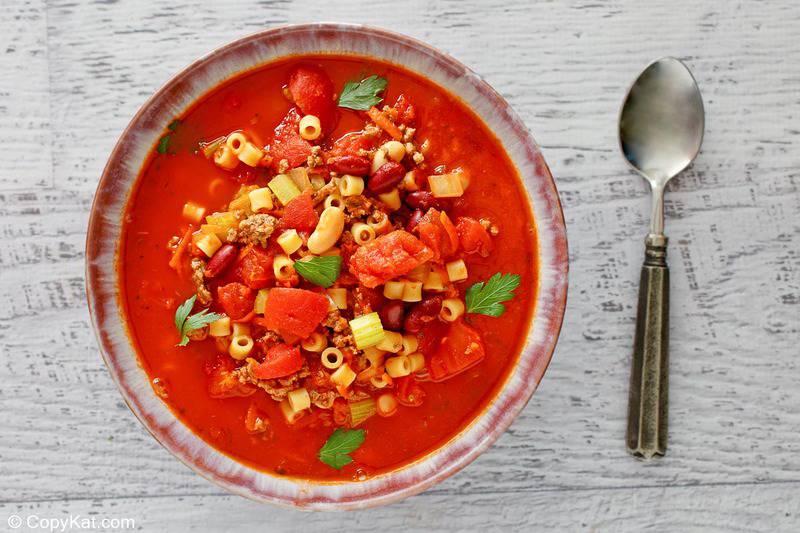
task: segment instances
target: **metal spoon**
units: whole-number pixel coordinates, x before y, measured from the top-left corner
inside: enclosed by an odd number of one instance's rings
[[[645,240],[645,258],[641,275],[629,397],[627,448],[636,457],[648,459],[665,454],[667,445],[669,276],[666,260],[667,238],[664,234],[663,195],[667,182],[687,167],[696,158],[701,146],[704,129],[704,108],[698,87],[688,68],[676,58],[666,57],[652,63],[640,75],[630,89],[622,107],[619,124],[620,147],[628,163],[649,182],[652,194],[651,229]]]

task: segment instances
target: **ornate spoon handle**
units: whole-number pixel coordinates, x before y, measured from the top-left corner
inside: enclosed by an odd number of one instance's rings
[[[645,260],[641,272],[637,318],[630,385],[627,436],[627,449],[636,457],[647,459],[665,455],[667,444],[668,408],[668,333],[669,311],[669,272],[666,260],[667,238],[661,234],[649,234],[646,240]]]

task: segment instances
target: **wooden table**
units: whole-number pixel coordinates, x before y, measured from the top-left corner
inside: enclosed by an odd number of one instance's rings
[[[0,35],[0,236],[0,530],[9,516],[131,518],[142,531],[302,530],[311,531],[465,530],[542,531],[797,531],[800,526],[800,157],[800,5],[790,0],[766,2],[628,1],[595,2],[423,1],[227,1],[203,6],[189,0],[85,3],[60,0],[4,0]],[[389,507],[351,514],[308,514],[256,504],[225,493],[190,471],[159,446],[128,411],[101,361],[89,321],[84,290],[84,238],[90,204],[103,165],[122,129],[148,96],[190,61],[225,42],[272,25],[330,19],[380,25],[425,40],[471,66],[508,99],[535,134],[560,188],[570,239],[571,283],[567,315],[555,357],[536,395],[505,436],[469,468],[424,494]],[[627,85],[650,60],[671,53],[690,64],[703,91],[707,114],[706,140],[696,164],[670,185],[666,205],[672,275],[670,451],[663,460],[643,464],[626,455],[623,440],[637,286],[650,203],[644,182],[627,169],[616,147],[616,116]]]

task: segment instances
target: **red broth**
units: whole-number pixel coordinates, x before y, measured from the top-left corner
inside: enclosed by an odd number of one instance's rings
[[[159,154],[155,146],[142,171],[127,208],[119,267],[129,327],[143,367],[158,385],[154,387],[174,413],[203,440],[240,462],[271,473],[310,480],[358,480],[395,470],[435,450],[460,432],[491,402],[518,358],[533,311],[537,282],[537,258],[534,221],[518,174],[495,135],[459,99],[433,83],[398,66],[354,56],[317,56],[282,60],[246,73],[213,89],[186,112],[171,135],[168,154]],[[292,68],[300,62],[320,66],[331,78],[338,92],[346,82],[374,73],[388,79],[384,102],[392,103],[400,93],[408,96],[417,108],[417,139],[428,139],[430,148],[425,157],[429,165],[460,166],[472,175],[467,194],[456,202],[450,216],[488,217],[499,229],[492,254],[487,259],[474,254],[468,259],[469,279],[460,285],[465,288],[498,272],[519,274],[522,282],[501,318],[470,314],[467,320],[482,336],[487,356],[476,366],[441,383],[420,382],[426,396],[420,407],[401,407],[395,416],[384,418],[374,415],[361,426],[367,434],[364,444],[352,454],[354,462],[337,471],[317,459],[317,454],[333,430],[328,427],[291,427],[286,424],[277,403],[261,390],[247,398],[212,399],[207,392],[207,368],[219,353],[212,342],[191,342],[187,347],[176,347],[175,310],[194,290],[194,285],[167,265],[172,254],[165,244],[187,226],[181,210],[187,200],[206,207],[208,212],[220,210],[239,187],[226,172],[194,151],[199,141],[212,139],[245,127],[268,144],[275,126],[292,106],[282,92]],[[273,430],[270,438],[247,433],[244,422],[249,405],[254,402],[269,417]],[[340,108],[338,123],[329,140],[364,126],[363,114]],[[221,186],[209,193],[209,182],[222,177]]]

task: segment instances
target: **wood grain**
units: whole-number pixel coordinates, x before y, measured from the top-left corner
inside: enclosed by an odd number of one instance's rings
[[[302,1],[225,2],[224,7],[184,1],[96,2],[10,0],[0,36],[0,247],[0,452],[0,524],[10,513],[131,515],[144,530],[253,529],[268,522],[272,530],[294,529],[298,520],[313,531],[333,522],[354,529],[507,530],[686,531],[788,531],[800,528],[796,498],[800,476],[800,389],[796,386],[800,337],[800,113],[800,11],[793,1],[705,3],[612,0],[608,2],[413,1],[403,10],[387,0]],[[227,41],[275,24],[334,19],[379,25],[420,38],[457,57],[485,77],[523,117],[542,146],[561,193],[570,238],[571,284],[567,315],[558,348],[540,389],[510,431],[472,466],[427,493],[389,508],[333,518],[265,508],[224,494],[177,462],[144,431],[122,402],[99,357],[86,310],[83,275],[83,242],[93,193],[108,153],[131,116],[159,86],[192,60]],[[705,96],[707,130],[702,153],[692,168],[670,185],[666,206],[672,276],[670,449],[663,461],[645,464],[634,461],[624,452],[625,409],[638,277],[649,208],[645,183],[627,169],[616,147],[616,116],[627,86],[647,62],[665,54],[687,60]]]

